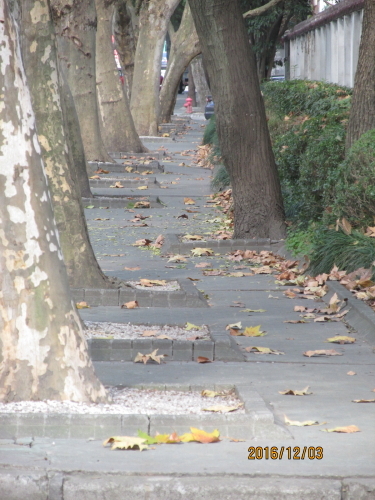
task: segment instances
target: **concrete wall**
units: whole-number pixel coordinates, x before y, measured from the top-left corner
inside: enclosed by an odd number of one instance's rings
[[[295,79],[322,80],[350,87],[354,86],[355,73],[357,64],[360,40],[362,28],[363,9],[355,10],[351,12],[343,10],[343,15],[330,16],[328,12],[331,8],[295,27],[291,32],[287,33],[284,39],[287,62],[286,79]]]

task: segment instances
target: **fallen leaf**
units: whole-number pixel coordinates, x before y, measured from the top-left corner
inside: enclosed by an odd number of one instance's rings
[[[204,268],[209,267],[212,265],[208,263],[199,263],[194,266],[197,268]]]
[[[358,403],[375,403],[375,399],[361,399],[357,400],[353,400],[353,402]]]
[[[120,181],[116,182],[115,183],[115,184],[110,186],[110,188],[124,188],[124,187],[121,183]]]
[[[208,358],[203,356],[198,356],[196,360],[199,363],[210,363],[213,361]]]
[[[156,239],[155,241],[151,246],[155,248],[161,248],[164,243],[164,237],[163,235],[159,235]]]
[[[207,390],[202,390],[201,395],[204,397],[208,397],[212,398],[221,395],[221,393],[214,391],[209,390],[205,389]]]
[[[267,297],[269,298],[274,299],[279,299],[279,297],[273,296],[271,294]]]
[[[194,256],[206,256],[213,255],[214,253],[212,249],[208,248],[200,248],[198,247],[193,249],[192,248],[191,252],[193,255]]]
[[[188,277],[186,278],[189,279],[191,281],[202,281],[200,279]]]
[[[151,337],[156,335],[157,332],[158,334],[158,330],[144,330],[142,334],[142,337]]]
[[[95,175],[88,178],[91,179],[99,180],[102,178],[98,175]]]
[[[152,244],[152,240],[146,239],[139,239],[141,240],[137,240],[133,245],[134,246],[146,246],[150,245],[151,242]]]
[[[166,335],[162,334],[160,335],[155,338],[160,339],[172,340],[172,338]]]
[[[108,218],[96,218],[93,220],[98,221],[102,221],[111,220]]]
[[[182,255],[177,255],[170,257],[168,260],[168,262],[187,262],[187,259]]]
[[[238,323],[229,324],[226,326],[226,330],[235,329],[242,329],[242,323],[240,322],[236,322]]]
[[[250,327],[245,327],[244,331],[242,334],[243,336],[252,337],[260,337],[265,335],[266,334],[265,332],[260,330],[261,325],[256,325],[258,326]]]
[[[285,320],[287,321],[283,321],[283,323],[298,324],[302,324],[309,323],[303,320]]]
[[[240,403],[235,406],[217,405],[212,406],[207,408],[202,408],[203,411],[216,412],[223,413],[227,413],[232,412],[237,410],[243,406],[243,403]]]
[[[322,356],[328,356],[343,355],[343,354],[338,352],[333,349],[329,350],[312,350],[304,352],[303,355],[307,357]]]
[[[184,214],[177,216],[177,218],[181,218],[188,219],[189,218],[188,215]]]
[[[181,442],[192,442],[194,441],[202,443],[208,443],[219,442],[220,440],[219,438],[220,434],[219,430],[215,430],[211,433],[206,432],[202,430],[190,427],[191,433],[187,433],[180,436]]]
[[[284,295],[289,298],[295,298],[296,296],[297,295],[293,292],[289,290],[286,291],[282,293],[284,294]]]
[[[159,365],[165,356],[166,355],[157,355],[157,353],[158,349],[155,350],[151,352],[152,353],[146,354],[138,353],[134,360],[135,363],[139,362],[143,362],[145,365],[151,358],[151,360],[156,361]]]
[[[251,347],[247,347],[244,349],[248,352],[252,352],[254,353],[265,354],[283,355],[286,353],[279,351],[275,350],[265,347],[257,347],[253,346]]]
[[[350,372],[347,372],[347,375],[351,376],[356,375],[356,372],[352,371],[348,371]]]
[[[166,280],[154,280],[144,279],[140,279],[140,282],[141,286],[149,287],[160,286],[164,286],[167,284]]]
[[[115,436],[111,437],[103,442],[103,446],[106,446],[108,444],[112,444],[111,450],[120,449],[138,449],[141,451],[147,449],[149,449],[144,438],[137,437],[123,436]]]
[[[138,266],[134,267],[125,267],[124,270],[133,271],[139,270],[142,269]]]
[[[185,327],[184,329],[188,331],[193,330],[199,330],[203,327],[195,325],[191,323],[187,322]]]
[[[96,207],[93,205],[88,205],[90,206],[85,206],[84,208],[88,209],[92,209]]]
[[[346,344],[351,344],[355,342],[356,340],[356,338],[347,336],[334,336],[336,337],[327,338],[327,341],[331,343]]]
[[[129,172],[129,173],[133,172],[134,168],[133,168],[129,166],[127,167],[125,167],[125,171]]]
[[[148,186],[146,185],[141,186],[137,187],[138,190],[147,190],[148,188]]]
[[[342,427],[338,427],[330,429],[321,429],[322,432],[328,432],[347,433],[351,433],[360,432],[360,430],[357,426],[353,425],[348,425],[350,426]]]
[[[322,425],[323,423],[321,424],[317,421],[302,421],[304,422],[297,421],[293,421],[289,419],[286,415],[284,415],[285,421],[286,424],[292,426],[296,426],[300,427],[307,426]]]
[[[304,306],[294,306],[294,311],[297,312],[304,312],[307,308]]]
[[[195,204],[195,201],[192,199],[187,197],[185,198],[184,199],[184,204],[187,205],[191,205]]]
[[[109,174],[109,171],[107,170],[105,170],[101,168],[100,168],[95,172],[98,174]]]
[[[139,306],[138,302],[136,300],[134,301],[130,301],[121,305],[121,308],[125,308],[130,309],[138,308]]]
[[[278,390],[279,394],[286,395],[290,395],[301,396],[308,395],[312,394],[312,392],[308,392],[309,386],[306,386],[304,389],[300,390],[291,390],[291,389],[283,391],[279,391]]]
[[[149,445],[156,444],[173,444],[180,443],[181,441],[180,437],[178,436],[176,432],[174,432],[171,434],[161,434],[155,433],[157,434],[153,437],[149,436],[148,434],[138,430],[138,436],[141,438],[145,439],[145,443]]]
[[[139,201],[134,204],[134,208],[150,208],[150,202],[143,201]]]
[[[76,303],[76,308],[79,309],[90,308],[90,306],[84,301]]]
[[[202,240],[204,239],[203,236],[198,235],[194,235],[188,234],[181,237],[184,239],[195,241],[196,240]]]
[[[239,312],[246,312],[261,313],[266,312],[266,310],[262,309],[255,310],[251,309],[244,309]]]

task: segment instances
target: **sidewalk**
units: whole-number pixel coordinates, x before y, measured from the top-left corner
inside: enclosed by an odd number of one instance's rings
[[[154,298],[152,307],[143,306],[130,310],[111,305],[101,305],[79,311],[84,320],[118,322],[180,324],[207,324],[217,335],[206,351],[213,357],[220,352],[220,338],[231,343],[227,350],[242,361],[214,361],[206,364],[169,360],[162,365],[136,364],[131,361],[95,361],[96,372],[103,383],[110,385],[199,388],[234,385],[256,403],[251,418],[262,423],[252,440],[231,442],[227,439],[213,444],[162,445],[147,451],[113,451],[103,447],[101,438],[63,438],[26,436],[15,441],[11,436],[0,438],[0,500],[94,500],[146,499],[150,500],[247,499],[375,500],[375,404],[355,404],[352,399],[374,399],[375,379],[374,353],[375,335],[375,314],[369,311],[369,323],[353,332],[342,322],[291,324],[284,321],[300,319],[293,308],[311,301],[284,297],[285,287],[275,284],[275,276],[263,274],[242,277],[204,276],[197,263],[209,262],[212,268],[233,270],[240,263],[227,261],[225,245],[216,248],[213,257],[190,257],[191,251],[186,247],[187,262],[173,263],[161,255],[133,245],[136,240],[147,238],[154,241],[158,235],[194,234],[203,235],[216,229],[217,209],[206,202],[210,193],[211,171],[194,166],[188,153],[200,144],[205,122],[198,113],[190,122],[184,134],[145,142],[150,151],[165,151],[166,155],[158,162],[164,165],[164,173],[153,170],[156,184],[150,183],[147,190],[128,187],[116,190],[106,187],[92,188],[98,196],[116,195],[156,197],[159,207],[142,211],[147,227],[133,228],[134,213],[121,208],[85,209],[92,244],[104,273],[124,280],[151,279],[179,280],[202,291],[200,307],[189,305],[188,294],[172,296],[166,308]],[[287,458],[248,460],[250,446],[288,448],[323,447],[323,459],[297,460]],[[240,321],[245,326],[260,326],[268,335],[258,338],[228,337],[225,326]],[[303,357],[304,351],[334,348],[343,355],[330,357]],[[326,339],[336,335],[354,335],[358,341],[351,345],[326,344]],[[243,347],[264,346],[286,353],[282,355],[262,355],[246,352]],[[352,434],[328,433],[321,430],[355,424],[361,431]],[[285,426],[284,415],[291,420],[301,421],[312,420],[324,424],[305,427]],[[289,396],[278,393],[287,389],[300,390],[308,386],[313,394],[305,396]],[[349,298],[349,307],[354,308],[348,316],[358,325],[354,299]],[[265,309],[264,313],[242,312],[246,309]],[[186,197],[195,200],[195,205],[184,205]],[[140,266],[139,270],[131,271],[123,269]],[[196,247],[210,246],[196,241]],[[239,248],[249,243],[238,241]],[[355,376],[346,375],[350,371],[356,372]],[[236,308],[236,301],[245,305]],[[184,213],[189,218],[177,218]]]

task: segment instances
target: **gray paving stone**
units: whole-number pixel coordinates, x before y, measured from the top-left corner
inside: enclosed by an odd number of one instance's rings
[[[197,361],[197,358],[201,356],[203,357],[207,357],[208,359],[213,361],[214,357],[214,343],[211,341],[205,341],[201,340],[199,341],[194,341],[193,344],[193,359]]]
[[[136,289],[135,294],[135,298],[138,302],[140,307],[149,307],[153,306],[153,304],[154,292],[146,290],[142,290]]]
[[[110,355],[110,361],[132,361],[132,341],[129,339],[112,339],[112,347]]]
[[[132,358],[134,361],[134,359],[140,351],[143,354],[148,354],[152,352],[153,348],[151,339],[134,339],[132,342]]]
[[[119,290],[117,289],[115,290],[107,290],[103,293],[102,297],[102,301],[100,305],[107,306],[118,306],[119,304]]]
[[[184,307],[186,303],[186,293],[183,291],[177,291],[175,292],[170,292],[168,295],[168,303],[169,307]]]
[[[169,306],[169,302],[168,297],[169,299],[169,294],[174,292],[160,291],[156,291],[153,293],[152,300],[152,306],[155,307],[167,307]]]
[[[176,361],[192,361],[193,359],[193,346],[192,342],[189,342],[176,340],[174,341],[173,342],[173,360]]]
[[[128,288],[122,288],[120,289],[119,298],[119,304],[120,306],[127,302],[135,300],[135,298],[136,294],[134,289],[130,288],[126,287]]]
[[[375,478],[349,478],[343,480],[342,496],[342,500],[375,500]]]
[[[173,354],[172,345],[172,340],[162,339],[153,339],[152,342],[152,350],[158,349],[158,355],[162,354],[168,356],[167,360],[172,358],[172,352]]]
[[[50,500],[48,489],[48,481],[47,474],[43,471],[33,471],[29,470],[24,472],[20,470],[8,469],[2,469],[0,472],[0,496],[1,500],[18,500],[22,499],[33,500]]]

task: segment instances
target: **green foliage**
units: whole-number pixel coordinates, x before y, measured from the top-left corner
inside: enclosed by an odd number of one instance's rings
[[[315,223],[311,223],[306,229],[297,228],[293,227],[288,229],[287,238],[285,244],[287,249],[291,252],[294,257],[298,257],[302,255],[310,255],[314,246],[314,242],[316,235],[321,228],[322,227]]]
[[[212,189],[213,189],[217,191],[223,190],[228,187],[229,187],[230,183],[230,178],[225,166],[221,165],[216,172],[212,181],[211,184]]]
[[[339,166],[337,172],[333,176],[334,186],[333,195],[334,199],[333,208],[333,215],[338,218],[345,217],[353,224],[361,227],[374,224],[375,214],[375,128],[363,134],[352,146],[345,159]]]
[[[207,144],[214,145],[218,145],[218,138],[216,128],[216,117],[214,114],[208,121],[208,122],[205,128],[202,142],[204,146],[205,145]]]
[[[342,231],[337,231],[330,229],[326,229],[317,234],[313,246],[310,265],[308,273],[312,275],[316,275],[324,272],[328,274],[334,265],[345,271],[351,272],[359,268],[371,268],[375,259],[375,240],[357,231],[353,231],[349,236]]]

